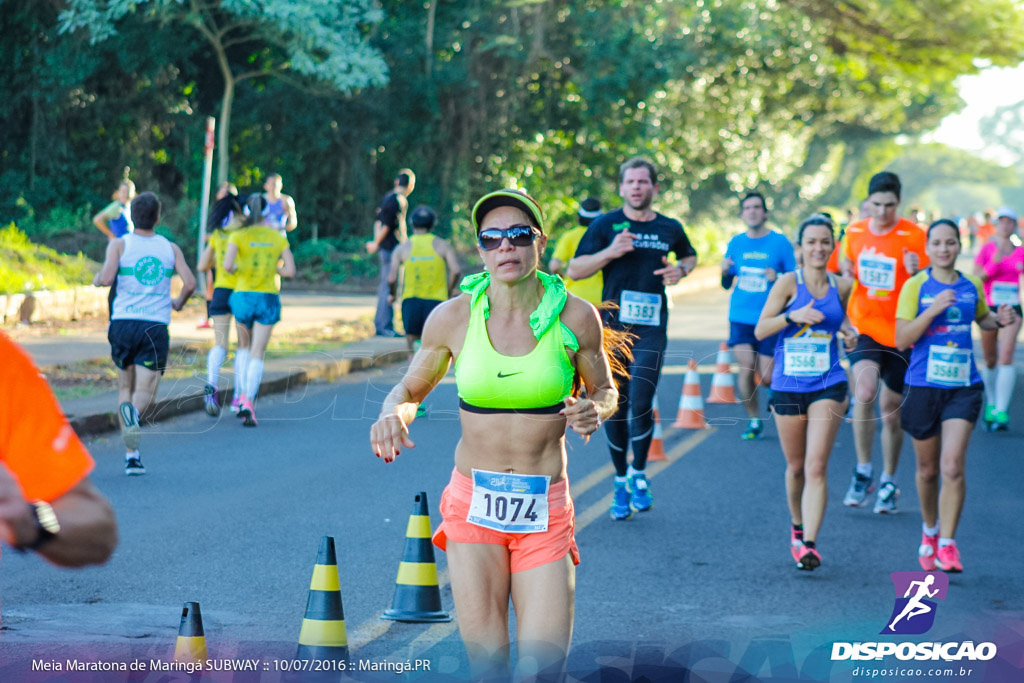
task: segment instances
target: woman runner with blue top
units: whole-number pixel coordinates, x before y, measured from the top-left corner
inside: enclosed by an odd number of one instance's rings
[[[955,266],[961,247],[958,227],[952,220],[940,219],[928,227],[926,249],[932,265],[908,280],[901,291],[897,305],[896,346],[902,350],[912,346],[909,366],[906,374],[901,426],[912,438],[917,461],[916,481],[923,519],[923,531],[918,553],[922,569],[961,572],[963,567],[954,538],[965,498],[965,459],[970,437],[982,407],[984,388],[974,359],[971,332],[972,320],[985,330],[994,330],[1016,323],[1018,316],[1010,304],[1001,305],[996,315],[987,307],[982,282],[973,276],[960,273]],[[940,471],[942,476],[941,492],[939,485]]]
[[[771,291],[755,330],[758,340],[777,336],[771,385],[772,395],[770,405],[776,417],[781,446],[787,463],[785,478],[787,497],[791,518],[790,551],[798,569],[812,570],[821,565],[821,556],[815,545],[827,503],[827,465],[848,401],[847,375],[840,364],[838,337],[842,336],[848,351],[856,344],[856,334],[847,320],[845,310],[853,282],[827,272],[827,264],[835,245],[832,220],[818,213],[803,221],[798,230],[798,240],[803,256],[803,267],[780,277]]]
[[[758,192],[748,192],[741,202],[740,215],[748,230],[731,238],[722,262],[721,284],[726,291],[736,285],[730,299],[729,315],[730,329],[728,346],[734,350],[739,367],[738,386],[739,396],[749,417],[748,427],[741,436],[745,440],[758,439],[763,431],[754,373],[766,384],[772,375],[776,340],[774,336],[759,340],[755,337],[754,330],[770,291],[779,275],[795,270],[796,266],[793,246],[785,235],[769,229],[766,224],[768,212],[764,196]]]
[[[392,462],[404,448],[413,448],[408,426],[416,419],[416,408],[444,377],[453,359],[460,404],[461,437],[455,448],[453,473],[439,503],[443,521],[434,534],[434,543],[446,552],[459,628],[475,678],[506,677],[510,657],[509,600],[515,608],[519,677],[542,673],[559,680],[573,633],[575,566],[580,560],[574,534],[574,510],[567,479],[566,427],[587,438],[615,411],[617,399],[600,319],[592,304],[567,293],[561,278],[537,271],[546,243],[542,209],[533,199],[515,190],[501,190],[481,197],[471,212],[485,271],[463,279],[461,295],[437,305],[426,320],[420,347],[401,382],[390,391],[370,432],[371,450],[386,462]],[[580,397],[580,383],[587,388],[587,398]]]

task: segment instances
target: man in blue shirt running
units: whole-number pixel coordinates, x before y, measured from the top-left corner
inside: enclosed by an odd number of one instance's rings
[[[721,265],[722,272],[721,285],[727,290],[736,285],[731,297],[729,310],[730,332],[728,344],[734,351],[739,367],[739,397],[745,407],[749,420],[747,428],[742,435],[743,440],[758,439],[764,427],[760,417],[755,370],[765,386],[769,386],[772,373],[776,336],[758,341],[754,335],[754,329],[772,286],[780,274],[794,270],[796,266],[793,246],[783,234],[769,229],[766,224],[768,213],[764,196],[758,192],[748,192],[741,202],[740,217],[747,226],[745,233],[734,236],[730,241]]]

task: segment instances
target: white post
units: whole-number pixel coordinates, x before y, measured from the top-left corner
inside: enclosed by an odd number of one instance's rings
[[[201,198],[198,244],[197,259],[200,258],[205,249],[206,237],[207,219],[211,189],[211,182],[213,158],[215,122],[215,117],[207,117],[204,150],[203,180]],[[201,274],[198,278],[201,293],[206,294],[206,277]]]

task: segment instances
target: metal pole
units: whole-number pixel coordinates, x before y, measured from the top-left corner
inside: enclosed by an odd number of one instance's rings
[[[198,242],[197,261],[205,249],[208,210],[211,190],[211,182],[213,158],[215,122],[215,117],[207,117],[204,148],[204,156],[203,179],[201,198]],[[200,291],[206,295],[206,277],[198,277]]]

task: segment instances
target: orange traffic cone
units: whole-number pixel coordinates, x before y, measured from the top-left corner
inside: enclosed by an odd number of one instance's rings
[[[208,657],[204,631],[199,602],[186,602],[183,606],[179,629],[179,634],[176,642],[173,661],[185,663],[204,662]]]
[[[664,446],[663,433],[658,407],[653,407],[654,419],[653,435],[648,454],[647,461],[663,461],[668,460]]]
[[[703,401],[701,395],[700,379],[698,374],[696,360],[690,359],[681,396],[676,420],[672,427],[690,429],[705,429],[706,425]]]
[[[716,366],[707,403],[737,403],[735,379],[730,370],[731,356],[727,343],[722,342],[716,357]]]

